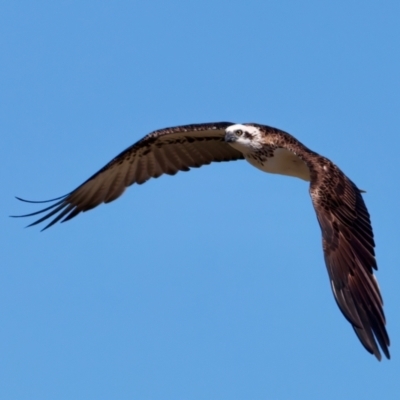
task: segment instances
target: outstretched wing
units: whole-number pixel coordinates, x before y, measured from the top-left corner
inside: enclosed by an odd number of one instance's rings
[[[343,314],[352,325],[359,339],[368,352],[373,353],[380,361],[381,357],[378,343],[386,357],[390,358],[388,347],[390,343],[385,326],[386,322],[383,310],[383,303],[378,284],[373,272],[377,267],[374,250],[375,244],[369,214],[359,190],[353,182],[349,179],[332,163],[324,158],[322,162],[314,164],[314,171],[311,175],[310,192],[322,233],[324,256],[329,275],[334,296],[339,307]]]
[[[224,141],[225,129],[233,123],[226,122],[188,125],[175,127],[154,131],[125,150],[73,191],[66,195],[55,199],[37,203],[56,202],[48,207],[33,213],[13,217],[28,217],[47,212],[44,216],[28,226],[38,224],[54,216],[44,230],[61,220],[66,221],[85,211],[92,209],[102,203],[108,203],[118,198],[124,192],[125,188],[135,183],[142,184],[151,178],[156,178],[164,174],[174,175],[179,171],[185,171],[215,162],[228,161],[243,159],[243,154],[230,146]],[[17,198],[22,201],[29,201]]]

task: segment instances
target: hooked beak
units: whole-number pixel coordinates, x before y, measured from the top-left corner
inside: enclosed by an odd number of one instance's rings
[[[225,136],[225,142],[230,143],[234,142],[236,139],[236,137],[234,133],[232,132],[226,131]]]

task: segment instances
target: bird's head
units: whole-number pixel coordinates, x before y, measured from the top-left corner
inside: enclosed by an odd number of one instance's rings
[[[245,152],[257,150],[262,147],[262,134],[259,128],[254,126],[241,124],[237,124],[227,127],[225,133],[225,141],[230,145],[240,151]]]

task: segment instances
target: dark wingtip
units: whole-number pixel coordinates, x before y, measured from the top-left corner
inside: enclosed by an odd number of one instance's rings
[[[68,194],[50,200],[38,201],[34,201],[23,199],[19,197],[15,197],[20,201],[28,203],[40,204],[44,203],[55,202],[55,203],[38,211],[32,213],[21,215],[10,215],[10,217],[15,218],[29,217],[44,213],[48,211],[44,216],[30,224],[25,227],[26,228],[34,226],[41,223],[54,215],[60,212],[60,214],[53,219],[49,224],[44,227],[41,231],[46,230],[60,220],[64,216],[74,208],[74,207],[66,201],[66,197],[70,194]]]
[[[389,350],[387,346],[381,346],[383,352],[388,360],[392,359],[391,358]]]
[[[29,203],[33,203],[37,204],[44,203],[52,202],[58,200],[59,200],[69,195],[67,194],[53,199],[38,201],[34,201],[21,198],[17,196],[15,196],[16,199],[23,202]]]
[[[32,213],[21,215],[10,215],[10,217],[15,218],[29,217],[43,213],[63,203],[63,200],[60,201],[50,206],[38,211]],[[56,199],[54,200],[58,200],[63,198],[67,196],[63,196]],[[37,222],[27,226],[35,225]],[[43,203],[47,203],[49,201],[43,201]],[[42,203],[40,202],[31,202],[34,203]],[[43,220],[42,219],[38,221],[40,222]],[[23,200],[21,201],[25,201],[27,200]],[[30,202],[32,201],[28,201],[26,202]]]
[[[373,352],[373,354],[380,363],[382,360],[382,356],[380,352],[378,350],[377,352]]]

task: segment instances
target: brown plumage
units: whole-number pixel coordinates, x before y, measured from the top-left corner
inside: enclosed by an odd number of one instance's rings
[[[381,359],[380,348],[389,359],[389,339],[385,326],[382,297],[373,270],[377,269],[374,249],[375,245],[369,215],[359,189],[334,163],[307,148],[291,135],[280,130],[259,124],[236,125],[226,122],[180,126],[159,130],[148,135],[121,153],[76,189],[64,196],[51,200],[56,202],[45,209],[20,217],[32,216],[47,212],[43,217],[34,222],[30,226],[38,224],[52,217],[45,229],[60,221],[64,222],[102,203],[108,203],[119,197],[127,187],[134,183],[141,184],[152,178],[156,178],[165,173],[171,175],[217,161],[229,161],[245,159],[254,166],[266,172],[295,176],[310,182],[310,193],[322,234],[324,255],[334,297],[341,311],[353,327],[359,339],[368,352]]]
[[[76,216],[81,212],[89,210],[103,203],[108,203],[118,198],[128,186],[135,184],[143,184],[151,178],[156,178],[164,174],[174,175],[179,171],[185,171],[215,162],[236,160],[245,158],[240,152],[227,145],[224,141],[225,128],[233,124],[228,122],[210,124],[200,124],[181,126],[154,131],[122,152],[101,169],[73,191],[66,195],[46,202],[58,201],[46,208],[37,212],[21,216],[22,217],[33,216],[48,211],[50,212],[29,226],[37,225],[55,215],[57,216],[42,229],[44,230],[61,220],[64,222]],[[21,201],[32,202],[20,198]]]

